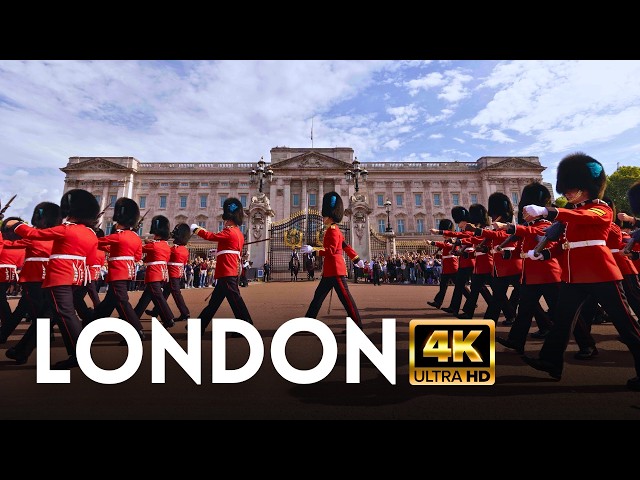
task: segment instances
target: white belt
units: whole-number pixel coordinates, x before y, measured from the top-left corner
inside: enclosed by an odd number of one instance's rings
[[[73,260],[77,260],[86,261],[86,257],[84,256],[73,255],[65,254],[53,254],[48,258],[51,259],[58,259]]]
[[[515,250],[516,247],[505,247],[501,249],[504,250],[506,251],[507,250]]]
[[[232,250],[221,250],[216,253],[216,257],[222,254],[233,254],[238,255],[238,257],[242,256],[240,251]]]
[[[444,259],[451,258],[455,257],[455,255],[454,255],[446,255],[441,257]]]
[[[24,259],[25,262],[32,261],[47,262],[49,261],[49,257],[29,257]]]
[[[172,266],[182,266],[186,265],[184,263],[176,262],[168,262],[167,265]]]
[[[154,261],[152,262],[144,263],[145,266],[156,265],[167,265],[167,262],[165,261]]]
[[[103,266],[101,265],[92,265],[89,267],[94,268],[100,268]]]
[[[617,253],[620,252],[620,249],[611,249],[610,251],[613,253]]]
[[[10,269],[17,270],[17,266],[12,264],[0,264],[0,268],[8,268]]]
[[[584,240],[586,241],[569,242],[565,242],[561,247],[566,250],[568,249],[585,247],[590,246],[606,246],[606,240]]]
[[[486,255],[486,253],[480,252],[476,252],[475,255],[477,256]]]
[[[117,256],[115,257],[109,257],[109,261],[114,261],[118,260],[125,261],[135,261],[135,258],[132,256]]]

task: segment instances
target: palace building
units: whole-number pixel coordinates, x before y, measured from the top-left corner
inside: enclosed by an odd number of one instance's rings
[[[237,197],[247,209],[246,224],[241,227],[248,240],[254,243],[267,239],[269,226],[302,214],[319,210],[325,192],[335,190],[343,197],[351,223],[351,241],[368,229],[372,235],[381,235],[392,230],[398,242],[410,242],[412,238],[422,238],[444,218],[450,218],[451,207],[458,205],[468,206],[474,203],[486,205],[489,195],[497,191],[507,194],[516,207],[523,187],[533,181],[541,181],[544,168],[537,157],[484,157],[468,162],[388,162],[362,161],[358,166],[368,174],[359,178],[356,183],[345,176],[345,171],[354,169],[354,149],[346,147],[326,148],[303,148],[273,147],[270,152],[270,160],[264,163],[274,173],[270,182],[266,176],[261,182],[252,182],[257,162],[145,162],[132,157],[70,157],[66,166],[60,169],[66,174],[64,189],[82,188],[94,193],[104,211],[101,225],[108,235],[112,227],[113,203],[121,196],[132,198],[139,204],[142,214],[148,212],[148,217],[161,214],[169,218],[172,225],[179,222],[194,223],[216,232],[222,228],[221,207],[224,200],[230,196]],[[259,255],[253,255],[256,262],[263,262],[270,254],[263,249]],[[366,253],[371,254],[373,250],[365,247]]]

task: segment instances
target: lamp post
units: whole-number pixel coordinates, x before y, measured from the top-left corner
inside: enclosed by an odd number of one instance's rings
[[[391,232],[393,231],[390,223],[390,213],[392,202],[388,199],[387,199],[384,204],[387,215],[387,223],[386,232]]]
[[[257,162],[257,168],[250,171],[250,183],[254,184],[259,182],[259,192],[263,194],[263,179],[266,178],[270,182],[272,181],[274,173],[270,166],[265,168],[266,163],[263,159],[263,156],[261,156],[260,161]]]
[[[355,184],[355,192],[358,193],[359,189],[359,184],[358,180],[362,177],[363,182],[366,182],[368,174],[368,170],[361,168],[360,163],[356,156],[352,163],[352,168],[345,171],[345,180],[349,183],[353,180]]]

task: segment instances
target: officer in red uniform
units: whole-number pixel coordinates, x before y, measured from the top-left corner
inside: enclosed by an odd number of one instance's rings
[[[21,269],[25,258],[25,246],[22,245],[15,248],[3,248],[0,251],[0,324],[10,324],[12,312],[7,297],[7,293],[12,284],[18,283],[18,270]],[[4,240],[11,242],[20,239],[20,236],[14,233],[12,228],[8,227],[9,223],[22,220],[17,217],[9,217],[4,221],[0,230]]]
[[[629,232],[634,238],[634,242],[629,252],[625,254],[633,263],[640,274],[640,239],[636,238],[640,235],[640,219],[633,217],[621,212],[617,215],[621,222],[627,222],[627,224],[636,229],[633,233]],[[640,182],[637,182],[633,185],[632,185],[627,193],[628,200],[633,213],[636,215],[640,215]]]
[[[458,269],[454,281],[454,290],[449,307],[442,308],[443,311],[457,315],[459,311],[463,296],[468,299],[469,293],[466,284],[470,279],[474,269],[475,263],[475,257],[467,255],[463,256],[459,255],[459,248],[455,249],[459,257]],[[469,211],[465,208],[461,206],[454,206],[451,211],[453,220],[456,224],[465,226],[469,219]],[[431,233],[452,237],[457,236],[453,230],[438,230],[432,229]],[[471,236],[471,232],[458,232],[464,237]],[[460,246],[460,241],[456,241],[454,245]]]
[[[142,257],[142,242],[139,236],[132,230],[137,226],[139,218],[139,207],[135,201],[124,196],[115,201],[113,219],[115,223],[115,232],[97,240],[100,248],[108,252],[108,272],[107,277],[108,289],[104,299],[95,309],[93,316],[97,319],[110,317],[115,308],[121,318],[131,324],[138,332],[141,338],[145,338],[142,325],[129,301],[127,286],[129,281],[135,280],[135,265]]]
[[[242,319],[253,325],[251,317],[245,303],[240,294],[238,287],[239,263],[244,245],[244,236],[239,227],[244,221],[244,212],[241,202],[236,198],[227,198],[223,203],[223,211],[224,229],[218,233],[212,233],[195,224],[191,226],[192,232],[203,239],[218,243],[216,255],[216,267],[214,277],[217,281],[208,304],[197,317],[201,319],[201,327],[203,336],[205,331],[224,299],[227,299],[236,319]],[[241,337],[241,334],[233,332],[230,337]]]
[[[170,224],[168,218],[162,215],[152,217],[151,225],[149,233],[155,236],[153,240],[147,241],[142,248],[144,256],[145,272],[145,288],[134,310],[137,316],[141,316],[151,300],[158,311],[163,324],[167,328],[174,326],[173,315],[162,290],[169,279],[168,274],[168,264],[171,254],[171,248],[168,243],[170,232]]]
[[[192,235],[189,225],[182,223],[178,223],[170,234],[174,241],[171,247],[171,254],[168,263],[169,282],[166,283],[163,289],[163,295],[166,300],[171,294],[180,312],[180,317],[172,319],[175,321],[186,321],[190,316],[190,312],[183,297],[180,286],[181,279],[183,279],[185,266],[189,260],[189,252],[186,246]],[[154,317],[158,315],[157,306],[150,310],[144,312]]]
[[[102,278],[101,273],[106,257],[106,252],[99,247],[94,254],[88,258],[88,260],[90,271],[90,282],[88,286],[88,294],[92,302],[94,310],[100,302],[98,287],[99,283]],[[105,232],[100,228],[95,229],[98,238],[102,238],[105,236]]]
[[[549,308],[551,322],[554,317],[558,299],[561,279],[561,268],[557,256],[562,253],[558,247],[558,242],[549,242],[539,256],[533,255],[533,250],[545,233],[545,229],[550,226],[551,222],[540,217],[527,222],[520,218],[521,224],[517,225],[501,222],[493,223],[499,231],[505,231],[510,235],[515,235],[520,239],[517,247],[512,253],[512,257],[522,258],[522,269],[520,297],[515,321],[511,327],[507,338],[496,336],[496,341],[506,347],[515,350],[520,354],[524,353],[524,349],[535,311],[540,308],[539,301],[542,296]],[[551,195],[548,189],[540,183],[534,182],[524,187],[519,206],[520,213],[526,205],[534,205],[545,207],[550,204]],[[551,323],[545,324],[539,323],[541,318],[537,317],[538,326],[541,331],[546,332],[550,331]]]
[[[19,280],[22,286],[22,294],[18,304],[11,315],[9,321],[3,323],[0,332],[0,343],[5,343],[22,319],[28,314],[33,326],[36,318],[50,318],[48,311],[49,304],[42,289],[42,284],[45,278],[47,266],[53,245],[53,240],[42,240],[20,239],[13,241],[5,240],[4,247],[9,249],[18,248],[24,249],[25,259]],[[56,204],[49,202],[41,202],[34,208],[31,223],[35,228],[44,229],[60,225],[62,221],[60,207]],[[31,342],[29,354],[35,346],[35,329],[30,333],[31,328],[24,334],[23,339],[28,335],[33,335],[32,339],[24,340]],[[21,352],[23,357],[28,357],[26,349]]]
[[[20,237],[36,240],[54,240],[42,287],[48,292],[52,307],[52,313],[62,335],[69,358],[56,363],[52,369],[66,369],[78,366],[75,354],[76,344],[82,325],[76,314],[74,302],[74,291],[88,282],[87,256],[97,247],[98,241],[94,229],[99,211],[99,205],[92,193],[81,189],[73,189],[63,195],[60,203],[61,215],[64,219],[61,225],[44,229],[39,229],[18,221],[6,222],[15,225],[14,230]],[[15,350],[9,349],[5,354],[19,363],[26,363],[26,358],[20,356]]]
[[[512,253],[516,249],[518,242],[517,238],[513,238],[503,230],[485,229],[478,229],[474,233],[482,238],[489,238],[494,244],[493,252],[494,268],[491,284],[493,296],[484,317],[486,319],[492,319],[497,323],[502,309],[506,320],[504,324],[511,324],[515,319],[520,287],[520,280],[522,273],[522,260],[518,258],[513,258]],[[508,196],[500,192],[495,192],[488,197],[488,213],[493,223],[498,221],[508,223],[513,221],[513,206]],[[513,287],[510,298],[506,298],[509,285]],[[502,248],[497,249],[498,245]]]
[[[453,241],[445,239],[445,241],[428,241],[429,244],[437,247],[442,250],[442,272],[440,278],[439,290],[432,301],[427,304],[436,308],[440,308],[444,299],[450,281],[454,281],[458,268],[458,257],[451,253],[454,248]],[[453,230],[453,222],[449,219],[441,219],[439,222],[438,230]]]
[[[524,361],[534,368],[549,373],[553,378],[560,379],[564,362],[564,353],[567,347],[572,327],[584,301],[592,297],[600,304],[608,315],[633,356],[636,376],[627,382],[628,388],[640,391],[640,327],[632,315],[622,287],[622,275],[606,242],[613,219],[613,210],[601,200],[606,184],[606,175],[600,162],[581,152],[565,156],[558,164],[556,190],[565,196],[574,209],[529,205],[524,207],[523,214],[527,221],[541,216],[565,224],[565,240],[561,257],[562,277],[557,312],[553,328],[546,337],[538,358],[523,356]]]
[[[343,220],[344,208],[342,199],[337,192],[333,191],[324,194],[321,212],[323,218],[323,222],[327,227],[323,240],[323,247],[319,248],[304,244],[300,252],[308,254],[316,250],[320,256],[324,257],[322,277],[315,291],[313,299],[304,317],[316,319],[324,300],[329,292],[334,288],[347,314],[362,330],[362,321],[357,307],[349,290],[346,279],[347,272],[343,252],[346,252],[359,268],[364,268],[364,262],[360,260],[356,253],[346,242],[338,224]]]

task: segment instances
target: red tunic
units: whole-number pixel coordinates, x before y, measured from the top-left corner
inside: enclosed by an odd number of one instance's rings
[[[142,259],[142,242],[139,236],[134,232],[130,230],[117,230],[116,232],[99,239],[99,245],[101,249],[109,252],[107,282],[126,280],[135,280],[135,264]]]
[[[145,275],[145,283],[160,282],[168,281],[168,266],[167,264],[171,255],[171,248],[166,240],[153,240],[143,245],[142,249],[145,256],[144,260],[146,268]]]
[[[323,242],[323,250],[319,250],[318,254],[324,257],[322,277],[328,277],[347,276],[346,264],[343,255],[343,249],[342,245],[344,241],[344,237],[339,227],[335,224],[331,224],[327,229],[324,235]]]
[[[0,283],[9,283],[15,281],[17,278],[17,270],[23,267],[25,256],[25,247],[9,248],[5,247],[0,252]]]
[[[517,275],[521,276],[522,272],[522,259],[518,256],[517,258],[514,254],[519,242],[519,238],[509,242],[499,251],[494,251],[493,255],[494,267],[494,277],[504,277]],[[482,238],[488,238],[492,240],[494,247],[501,244],[510,236],[505,230],[498,230],[482,229]],[[508,259],[504,259],[503,255],[504,251],[510,251],[512,256]]]
[[[20,273],[19,283],[34,282],[43,282],[46,274],[46,269],[53,245],[53,240],[38,240],[22,239],[14,241],[4,241],[4,245],[6,249],[22,249],[24,254],[24,264]]]
[[[472,245],[473,247],[466,249],[471,256],[475,257],[474,274],[488,274],[493,275],[494,266],[493,255],[491,252],[492,247],[492,243],[491,239],[487,237],[483,238],[483,237],[472,236],[462,240],[463,245]],[[488,252],[477,251],[474,247],[482,243],[488,250]]]
[[[100,280],[101,276],[101,270],[105,260],[106,252],[97,248],[92,254],[87,257],[87,263],[89,267],[90,271],[90,280],[95,281]]]
[[[473,255],[469,255],[468,257],[460,256],[459,260],[458,269],[469,268],[475,268],[475,259]],[[443,231],[443,236],[459,238],[467,238],[473,236],[473,232],[464,231],[460,232],[450,231]]]
[[[603,244],[565,249],[561,258],[562,280],[568,283],[597,283],[622,280],[622,275],[610,250],[606,245],[613,218],[613,211],[605,202],[590,202],[573,209],[557,208],[556,220],[565,223],[566,229],[564,234],[566,242],[580,242],[587,241],[598,242]]]
[[[97,246],[98,240],[94,231],[86,226],[69,222],[64,222],[60,225],[46,229],[37,229],[26,224],[19,224],[14,231],[24,238],[39,240],[53,240],[50,258],[47,266],[45,278],[42,287],[46,288],[64,285],[84,285],[88,280],[86,258]]]
[[[535,284],[557,283],[561,281],[562,272],[558,258],[559,252],[557,246],[559,242],[548,242],[546,248],[551,253],[551,257],[547,260],[534,260],[527,257],[523,261],[523,265],[522,282],[530,285]],[[526,254],[529,250],[533,250],[544,236],[544,229],[551,225],[550,221],[542,219],[538,219],[526,225],[516,225],[515,234],[522,239],[520,242],[520,248],[522,253]]]
[[[202,238],[214,242],[218,242],[216,257],[216,267],[214,275],[215,279],[239,275],[239,261],[244,244],[244,236],[237,226],[226,226],[222,231],[215,233],[202,229],[198,229],[195,233]]]
[[[607,245],[611,250],[615,260],[623,276],[630,275],[637,275],[638,271],[631,259],[624,255],[623,251],[627,244],[627,241],[631,238],[629,234],[623,233],[618,225],[613,223],[607,241]]]
[[[171,252],[170,257],[168,263],[168,268],[169,278],[182,278],[184,275],[184,268],[189,259],[189,252],[187,248],[183,245],[172,245],[171,248]]]
[[[450,253],[454,247],[453,243],[445,242],[435,242],[435,246],[442,249],[442,274],[455,274],[458,270],[458,257]]]

